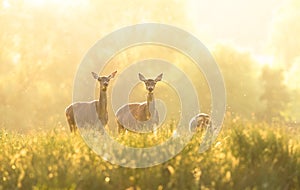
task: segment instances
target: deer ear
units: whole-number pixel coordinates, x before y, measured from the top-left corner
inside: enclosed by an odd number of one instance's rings
[[[118,71],[115,71],[109,75],[109,79],[114,78],[117,72]]]
[[[142,81],[146,81],[146,79],[140,72],[139,74],[139,79]]]
[[[161,81],[163,74],[162,72],[158,77],[157,75],[157,78],[155,80],[156,82]]]
[[[96,79],[97,80],[99,76],[97,76],[99,75],[94,72],[91,72],[95,80]]]

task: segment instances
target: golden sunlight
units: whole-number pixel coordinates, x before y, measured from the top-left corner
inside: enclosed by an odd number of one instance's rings
[[[4,0],[2,3],[3,8],[5,9],[10,7],[11,6],[9,2],[6,0]]]
[[[130,189],[300,189],[299,169],[300,165],[300,23],[300,0],[158,0],[110,0],[0,0],[0,124],[0,189],[105,189],[109,190]],[[122,130],[119,124],[123,124],[130,130]]]
[[[275,63],[274,65],[274,58],[273,56],[265,55],[254,55],[254,58],[259,65],[264,66],[274,67]]]
[[[68,5],[77,6],[83,4],[81,3],[86,3],[86,1],[82,0],[73,0],[75,1],[69,0],[63,0],[65,1],[57,0],[27,0],[26,3],[30,4],[32,6],[36,7],[40,7],[44,6],[48,4],[61,5],[65,6]]]

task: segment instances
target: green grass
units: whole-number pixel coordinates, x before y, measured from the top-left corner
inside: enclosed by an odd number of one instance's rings
[[[74,135],[59,128],[48,132],[37,132],[29,134],[20,134],[0,129],[0,189],[111,189],[115,190],[124,189],[233,189],[300,189],[300,131],[296,129],[289,129],[283,126],[271,126],[261,123],[256,124],[248,123],[228,123],[224,128],[211,149],[202,154],[198,154],[198,148],[196,139],[192,140],[181,153],[167,162],[150,168],[138,169],[125,168],[108,163],[94,153],[83,141],[79,135]],[[138,145],[140,140],[146,137],[131,140],[125,139]]]

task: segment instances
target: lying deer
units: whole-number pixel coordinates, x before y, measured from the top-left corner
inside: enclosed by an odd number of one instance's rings
[[[209,126],[210,122],[210,116],[208,114],[204,113],[199,113],[190,120],[189,128],[190,132],[201,132]]]

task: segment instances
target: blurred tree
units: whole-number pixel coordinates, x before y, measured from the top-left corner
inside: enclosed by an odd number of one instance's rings
[[[56,123],[65,121],[64,109],[72,100],[72,89],[73,79],[78,65],[86,52],[97,40],[110,32],[119,28],[125,26],[146,21],[159,22],[164,22],[177,25],[181,25],[186,22],[184,2],[163,1],[150,2],[146,1],[139,1],[125,2],[120,0],[106,1],[102,0],[98,1],[91,0],[85,1],[45,1],[0,0],[0,23],[1,27],[0,34],[0,96],[2,103],[0,106],[0,125],[6,128],[24,130],[37,127],[44,128]]]
[[[250,53],[238,51],[238,50],[228,45],[219,45],[214,48],[213,53],[216,60],[220,68],[223,75],[226,89],[227,103],[227,111],[231,112],[231,114],[236,115],[242,116],[246,118],[251,118],[254,114],[258,112],[262,109],[259,98],[262,92],[259,83],[258,66],[251,57]]]
[[[271,47],[276,59],[285,72],[285,81],[290,91],[289,95],[290,97],[290,102],[287,109],[285,113],[281,113],[285,116],[286,120],[288,116],[294,121],[300,122],[300,115],[299,109],[300,105],[299,98],[299,87],[300,77],[299,73],[300,57],[300,40],[299,36],[300,30],[300,0],[289,0],[282,4],[282,6],[274,13],[271,37],[270,40],[270,47]],[[281,92],[277,95],[280,96]]]
[[[285,119],[284,116],[290,99],[288,89],[284,84],[284,78],[283,71],[278,69],[271,69],[271,68],[267,66],[263,68],[261,76],[261,80],[263,85],[264,91],[264,92],[261,97],[261,100],[265,102],[265,109],[263,112],[263,118],[270,122],[276,120],[281,119]]]
[[[300,32],[300,0],[291,0],[283,4],[283,6],[278,9],[275,13],[273,18],[272,35],[270,39],[270,45],[273,50],[275,57],[276,55],[276,60],[279,60],[283,67],[289,68],[296,57],[300,56],[300,38],[298,37]]]
[[[291,117],[291,122],[293,122],[300,123],[300,98],[299,100],[300,94],[300,77],[299,73],[300,69],[300,56],[298,57],[297,57],[290,68],[286,73],[285,77],[285,81],[288,86],[289,90],[291,91],[290,94],[291,99],[290,101],[288,113],[285,114],[288,115]]]
[[[0,96],[3,101],[0,110],[0,116],[1,124],[8,128],[25,131],[29,128],[38,126],[42,127],[55,118],[63,118],[63,111],[67,101],[71,94],[72,77],[78,63],[88,45],[84,40],[86,38],[78,38],[78,33],[74,32],[70,36],[67,31],[77,31],[73,30],[76,24],[75,19],[70,13],[73,11],[78,15],[85,14],[81,11],[82,7],[67,7],[67,3],[60,6],[55,5],[50,2],[36,6],[32,4],[21,1],[6,1],[6,6],[0,7],[0,21],[1,25],[4,30],[0,30],[0,40],[2,45],[0,49],[0,88],[1,86]],[[69,12],[65,12],[66,8],[70,8]]]

